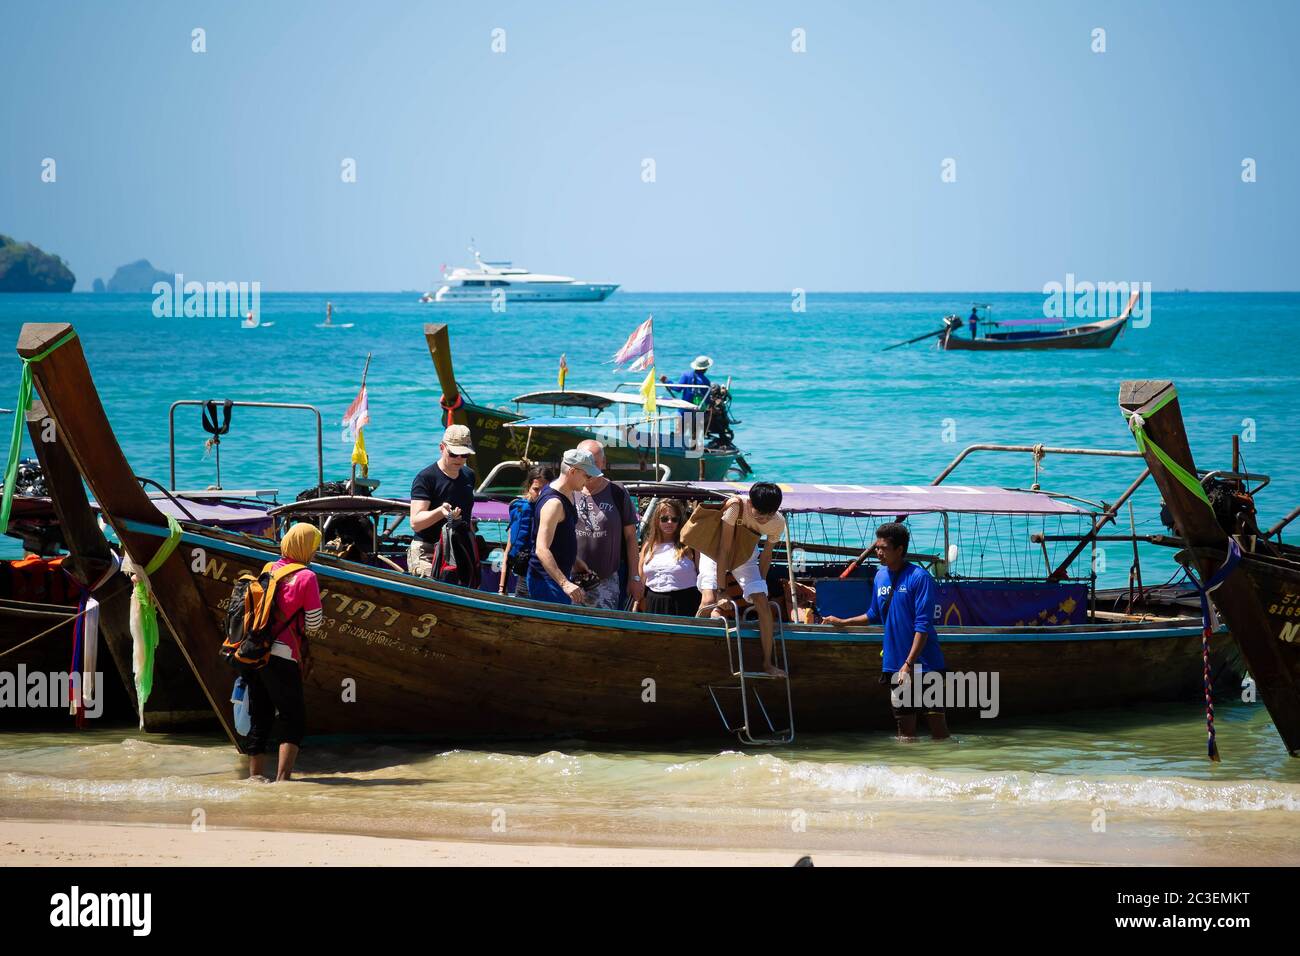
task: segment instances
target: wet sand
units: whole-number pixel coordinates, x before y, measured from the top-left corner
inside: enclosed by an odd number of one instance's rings
[[[801,856],[796,852],[767,850],[651,848],[400,839],[347,834],[210,828],[200,832],[181,826],[33,821],[0,821],[0,866],[230,866],[234,865],[361,866],[792,866]],[[813,853],[815,866],[982,866],[1043,865],[1039,862],[874,853]]]

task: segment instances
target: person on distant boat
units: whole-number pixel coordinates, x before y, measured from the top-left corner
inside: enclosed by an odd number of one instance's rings
[[[763,656],[763,670],[773,677],[784,677],[785,673],[775,663],[773,657],[773,620],[766,580],[776,542],[785,534],[785,520],[779,511],[783,496],[780,488],[771,482],[756,482],[750,488],[748,498],[729,498],[721,515],[722,530],[719,554],[730,555],[735,527],[742,526],[760,536],[748,561],[729,571],[742,589],[742,597],[751,603],[757,612]],[[720,569],[716,561],[702,552],[699,556],[698,588],[701,594],[701,603],[697,613],[702,616],[707,608],[717,603],[720,594],[725,591],[727,569]],[[710,616],[723,616],[716,609]]]
[[[708,355],[700,355],[692,362],[691,371],[682,375],[673,385],[689,387],[678,389],[671,386],[666,390],[674,397],[682,399],[700,407],[707,397],[711,382],[705,373],[713,365],[713,361]],[[668,383],[667,375],[660,377],[661,382]],[[681,410],[682,414],[688,414],[687,410]]]
[[[305,728],[305,711],[303,679],[311,670],[309,635],[321,628],[323,613],[317,576],[308,567],[291,573],[277,584],[273,600],[273,627],[278,628],[269,658],[264,666],[252,672],[248,682],[250,728],[246,743],[250,778],[265,778],[267,746],[274,726],[280,743],[276,781],[290,780]],[[297,523],[287,531],[280,542],[281,558],[272,565],[272,572],[289,563],[309,565],[320,546],[321,531],[310,523]]]
[[[637,601],[645,595],[642,576],[637,568],[637,515],[629,493],[603,475],[607,462],[603,443],[592,439],[579,442],[578,449],[588,452],[602,474],[589,479],[584,488],[575,495],[574,501],[578,517],[577,530],[578,558],[600,581],[588,591],[589,604],[596,607],[622,609],[626,590]]]
[[[465,463],[473,452],[470,429],[466,426],[453,424],[446,428],[439,446],[440,455],[437,461],[419,472],[413,481],[410,506],[410,523],[414,533],[408,554],[408,571],[416,576],[435,578],[434,560],[435,548],[439,545],[444,523],[451,520],[454,528],[463,527],[468,535],[474,502],[475,474]],[[469,586],[477,577],[478,567],[465,567],[455,582]]]
[[[700,426],[698,431],[703,431],[701,415],[712,384],[705,373],[713,365],[713,361],[708,355],[700,355],[692,362],[691,371],[682,375],[673,385],[689,387],[677,388],[670,386],[667,390],[670,396],[684,400],[694,405],[695,409],[679,409],[684,440],[692,440],[697,431],[696,424]],[[668,384],[668,376],[661,376],[660,381]]]
[[[968,320],[972,339],[976,339],[977,327],[979,320],[977,306],[973,306],[969,320]]]
[[[677,499],[664,499],[658,504],[640,553],[639,572],[645,579],[643,607],[646,613],[694,617],[702,601],[697,585],[698,575],[698,560],[694,550],[681,543],[680,534],[685,518],[685,506]]]
[[[554,469],[547,465],[536,464],[528,468],[520,495],[509,504],[509,525],[505,553],[503,558],[499,584],[499,594],[506,594],[507,574],[512,570],[516,576],[515,596],[527,598],[527,568],[531,553],[529,542],[535,514],[535,505],[544,486],[557,477]]]
[[[914,681],[914,669],[919,666],[923,673],[933,673],[943,679],[945,663],[932,617],[935,588],[933,578],[926,570],[906,559],[911,534],[903,524],[891,522],[878,527],[874,548],[881,565],[875,576],[873,594],[866,613],[849,618],[825,616],[821,623],[836,626],[884,623],[882,669],[880,681],[891,686],[891,701],[900,739],[908,740],[916,737],[920,684]],[[937,741],[949,737],[944,709],[941,705],[924,708],[931,737]]]
[[[573,574],[587,570],[577,556],[577,515],[574,498],[591,478],[603,475],[589,452],[575,448],[564,452],[559,476],[542,489],[535,506],[527,584],[529,598],[560,604],[588,604],[585,590],[573,581]]]

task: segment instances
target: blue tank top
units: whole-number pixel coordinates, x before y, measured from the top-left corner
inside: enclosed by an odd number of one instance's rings
[[[542,566],[537,556],[537,535],[544,506],[551,499],[559,500],[564,510],[563,520],[555,527],[550,549],[559,569],[566,578],[570,578],[577,555],[577,514],[575,506],[567,497],[547,484],[543,489],[534,506],[529,539],[532,552],[529,563],[529,574],[546,576],[547,572]]]

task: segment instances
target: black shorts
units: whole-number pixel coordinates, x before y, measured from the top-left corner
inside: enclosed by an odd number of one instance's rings
[[[889,686],[891,691],[891,707],[895,718],[918,715],[922,713],[934,715],[945,715],[945,709],[942,705],[927,707],[912,706],[908,705],[900,706],[895,706],[892,694],[895,680],[896,672],[882,672],[879,682]],[[941,680],[945,677],[945,671],[924,671],[924,674],[937,674]],[[913,680],[916,674],[913,670]]]

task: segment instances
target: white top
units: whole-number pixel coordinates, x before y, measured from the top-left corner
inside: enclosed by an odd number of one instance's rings
[[[645,584],[649,590],[659,593],[663,593],[695,587],[698,575],[696,565],[689,552],[685,552],[679,560],[676,556],[676,545],[670,542],[662,542],[657,544],[653,552],[644,562]]]

